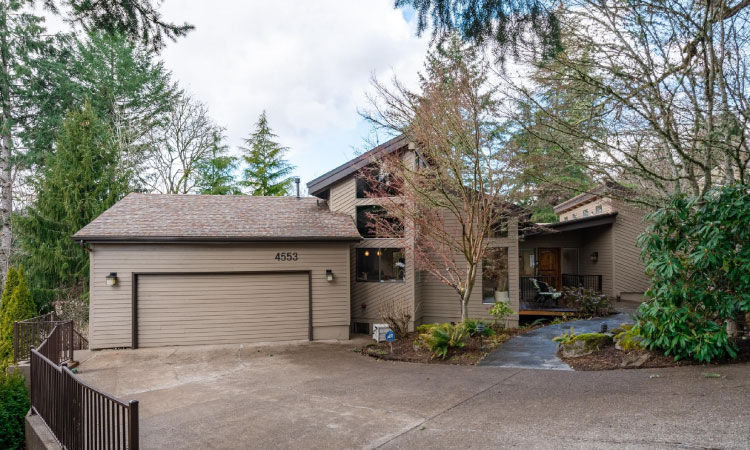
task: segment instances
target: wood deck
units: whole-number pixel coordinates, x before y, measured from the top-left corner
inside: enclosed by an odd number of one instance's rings
[[[520,302],[519,315],[551,316],[573,315],[577,313],[577,310],[573,308],[549,305],[532,302],[523,301]]]

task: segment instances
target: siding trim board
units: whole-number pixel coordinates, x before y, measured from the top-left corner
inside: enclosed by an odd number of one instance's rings
[[[278,270],[276,271],[228,271],[184,272],[133,272],[131,276],[132,302],[132,343],[131,347],[135,349],[139,348],[138,343],[138,276],[220,276],[243,275],[275,275],[308,274],[308,340],[313,341],[313,307],[312,274],[312,270]]]

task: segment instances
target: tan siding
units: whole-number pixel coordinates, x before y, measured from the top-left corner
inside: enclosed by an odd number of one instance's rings
[[[600,198],[575,207],[575,208],[560,214],[558,218],[562,221],[569,220],[574,220],[573,215],[578,219],[599,214],[606,214],[616,211],[612,201],[610,198],[604,197],[605,198]],[[601,213],[595,213],[597,204],[603,207]],[[588,210],[588,216],[584,216],[584,210]]]
[[[637,245],[638,236],[645,231],[646,226],[643,222],[645,211],[617,201],[616,205],[618,212],[617,219],[614,225],[615,273],[615,296],[624,293],[643,293],[650,287],[650,279],[646,276],[644,265],[640,258],[641,249]]]
[[[604,225],[606,226],[595,227],[587,229],[583,232],[580,258],[581,270],[581,274],[586,275],[602,275],[602,290],[605,295],[614,296],[613,281],[613,263],[614,257],[612,245],[613,239],[613,234],[611,225]],[[596,263],[591,262],[591,253],[598,252],[598,259]]]
[[[241,245],[233,244],[175,245],[94,244],[91,258],[91,273],[90,328],[92,348],[131,347],[131,311],[131,273],[136,272],[212,272],[237,271],[312,270],[313,316],[313,328],[332,327],[344,329],[349,325],[350,296],[349,291],[349,243],[296,243]],[[282,262],[274,260],[276,252],[298,252],[298,261]],[[119,283],[114,287],[106,286],[105,277],[109,272],[118,272]],[[325,269],[331,269],[334,274],[334,282],[326,282]]]
[[[460,297],[457,291],[443,283],[431,274],[424,272],[422,278],[419,295],[421,300],[419,323],[426,323],[460,321]],[[518,254],[517,225],[514,220],[510,226],[508,238],[497,238],[491,239],[490,247],[508,247],[509,271],[510,307],[518,313],[519,301]],[[488,312],[492,305],[482,303],[482,274],[480,265],[474,287],[468,305],[470,318],[491,318]],[[517,324],[518,318],[517,314],[510,318],[511,325]]]
[[[334,212],[338,212],[351,215],[354,220],[356,217],[356,212],[355,208],[356,198],[356,181],[354,176],[353,176],[339,182],[330,188],[329,205],[329,209]]]

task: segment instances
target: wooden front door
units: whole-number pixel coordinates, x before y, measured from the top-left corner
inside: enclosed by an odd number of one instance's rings
[[[555,289],[560,290],[561,288],[561,277],[560,254],[560,248],[538,248],[538,259],[537,276],[550,277],[555,281],[552,284]],[[544,278],[542,281],[546,281]]]

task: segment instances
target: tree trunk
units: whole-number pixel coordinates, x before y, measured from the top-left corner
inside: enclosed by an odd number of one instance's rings
[[[11,230],[12,196],[11,150],[12,142],[11,132],[12,128],[12,112],[10,96],[11,92],[10,53],[7,37],[8,26],[7,5],[3,4],[3,11],[0,20],[0,61],[2,73],[0,80],[0,95],[2,99],[0,127],[0,274],[4,283],[11,254],[12,237]]]

